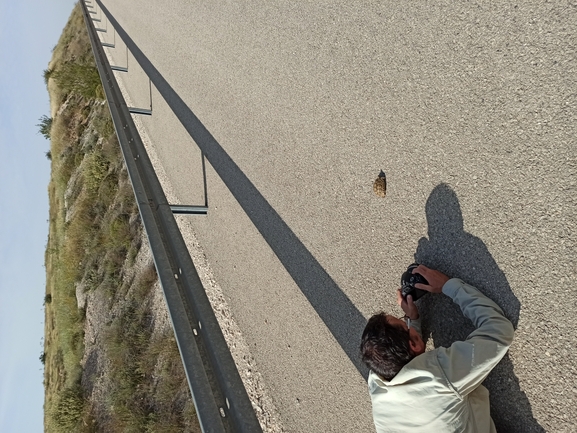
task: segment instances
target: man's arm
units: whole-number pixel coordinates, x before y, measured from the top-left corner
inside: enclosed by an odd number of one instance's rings
[[[452,298],[455,303],[459,306],[464,316],[471,320],[476,330],[469,335],[466,340],[453,343],[450,348],[437,348],[437,359],[447,378],[458,394],[466,395],[478,387],[481,383],[506,353],[513,340],[514,329],[510,321],[504,317],[502,310],[495,303],[473,287],[456,278],[452,279],[438,271],[420,265],[412,272],[421,274],[428,281],[430,285],[416,284],[416,287],[434,293],[443,293]]]
[[[412,295],[408,295],[406,299],[401,295],[401,289],[397,289],[397,303],[402,309],[405,313],[405,317],[409,318],[411,321],[410,327],[414,329],[422,339],[421,321],[419,313],[418,308],[413,301]]]
[[[460,308],[465,317],[471,320],[477,329],[468,336],[466,340],[453,343],[450,348],[438,348],[438,360],[447,378],[457,392],[465,396],[478,387],[506,353],[513,340],[514,330],[510,321],[505,318],[501,309],[492,301],[472,286],[465,283],[461,280],[456,278],[450,280],[443,285],[442,292],[453,299]]]

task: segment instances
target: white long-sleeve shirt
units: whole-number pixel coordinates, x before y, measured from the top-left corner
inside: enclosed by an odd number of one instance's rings
[[[506,353],[513,340],[514,329],[510,321],[505,318],[501,309],[496,304],[473,287],[458,279],[450,279],[441,290],[458,305],[465,316],[472,321],[476,329],[463,341],[457,341],[448,348],[441,347],[417,356],[401,369],[391,381],[384,380],[373,372],[369,373],[368,384],[372,402],[374,422],[378,433],[405,432],[473,432],[478,433],[495,432],[495,427],[490,415],[489,392],[481,383]]]

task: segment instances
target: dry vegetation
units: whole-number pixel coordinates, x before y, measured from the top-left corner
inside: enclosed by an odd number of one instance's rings
[[[166,432],[199,431],[177,348],[170,328],[161,319],[167,313],[158,308],[157,281],[154,269],[144,251],[147,245],[141,245],[142,230],[136,205],[98,77],[80,8],[76,5],[44,74],[51,100],[51,117],[44,116],[39,126],[43,134],[51,139],[49,157],[52,161],[51,181],[48,187],[50,204],[49,233],[45,258],[47,277],[45,304],[45,349],[41,358],[45,365],[45,430],[51,432],[116,432]]]

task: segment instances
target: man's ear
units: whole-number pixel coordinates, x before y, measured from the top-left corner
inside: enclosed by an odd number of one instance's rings
[[[417,332],[411,329],[409,333],[410,338],[409,342],[411,353],[415,356],[419,355],[425,352],[424,342],[423,341],[420,337]]]
[[[417,355],[418,347],[415,341],[411,338],[409,341],[410,346],[410,350],[412,354],[416,356]]]

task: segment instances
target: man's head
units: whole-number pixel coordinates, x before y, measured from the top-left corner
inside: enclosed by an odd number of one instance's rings
[[[419,334],[412,328],[408,328],[406,323],[402,320],[381,312],[371,317],[368,322],[363,333],[360,349],[363,362],[374,372],[386,380],[390,380],[410,361],[416,356],[425,352],[425,345]]]

